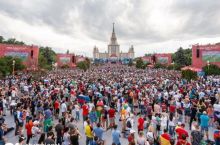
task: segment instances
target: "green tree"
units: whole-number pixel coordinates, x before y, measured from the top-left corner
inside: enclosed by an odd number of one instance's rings
[[[191,70],[183,70],[182,73],[182,78],[189,80],[188,81],[192,80],[196,80],[197,78],[197,73]]]
[[[1,65],[0,70],[1,74],[4,76],[11,74],[12,74],[13,69],[13,65],[12,65],[13,63],[13,59],[15,62],[14,70],[17,71],[21,71],[25,69],[25,65],[24,67],[22,60],[19,58],[15,58],[8,56],[7,56],[5,57],[0,58],[0,67]]]
[[[138,58],[136,61],[136,68],[141,69],[145,69],[146,67],[146,66],[141,58]]]
[[[85,61],[80,61],[82,62],[78,62],[77,65],[78,68],[84,70],[85,72],[88,68],[87,62]]]
[[[77,65],[78,68],[84,70],[85,71],[89,69],[90,67],[91,62],[89,58],[85,58],[85,60],[83,61],[78,62]]]
[[[206,75],[220,75],[220,67],[216,66],[218,65],[210,64],[209,66],[207,65],[203,67],[203,71],[204,71]]]
[[[2,36],[0,36],[0,43],[3,43],[4,41],[4,37]]]
[[[53,48],[47,47],[40,47],[39,60],[39,67],[45,69],[52,69],[52,62],[53,64],[56,60],[56,53],[51,49]]]
[[[181,47],[176,51],[178,52],[175,52],[172,56],[172,58],[175,64],[177,64],[181,66],[186,66],[191,64],[192,50],[190,49],[184,49]]]

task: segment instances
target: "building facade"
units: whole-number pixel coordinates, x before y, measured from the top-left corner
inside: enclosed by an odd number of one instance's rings
[[[94,60],[105,61],[110,62],[114,61],[115,62],[119,61],[123,61],[131,59],[134,59],[134,50],[133,45],[130,47],[128,52],[126,53],[121,52],[120,49],[120,45],[118,44],[116,35],[114,27],[114,22],[113,25],[113,29],[112,34],[110,39],[110,43],[108,45],[108,51],[103,53],[104,52],[99,52],[99,49],[95,46],[93,50],[93,56]]]
[[[0,44],[0,57],[8,56],[20,58],[25,66],[26,66],[27,70],[37,70],[38,68],[38,62],[39,50],[38,46],[31,46],[23,45],[7,44]],[[16,66],[16,61],[15,64]]]
[[[70,66],[68,67],[72,68],[76,67],[76,64],[80,62],[85,60],[85,58],[86,57],[77,55],[73,54],[70,54],[72,53],[68,54],[58,53],[56,56],[56,61],[57,67]]]
[[[143,56],[142,59],[146,65],[148,63],[153,64],[157,63],[165,65],[171,65],[172,61],[172,54],[170,53],[162,53],[158,54],[154,54],[150,56]]]
[[[200,45],[196,44],[198,45],[193,45],[192,48],[192,67],[199,68],[200,68],[200,69],[208,64],[214,64],[220,67],[220,43],[218,43],[214,44]]]

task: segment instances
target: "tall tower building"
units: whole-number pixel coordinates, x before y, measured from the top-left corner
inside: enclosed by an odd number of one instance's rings
[[[106,52],[99,52],[99,49],[95,46],[93,49],[93,58],[98,62],[128,62],[128,60],[133,59],[134,59],[134,49],[133,45],[130,47],[128,52],[124,52],[120,51],[120,46],[117,41],[116,32],[115,34],[114,22],[113,24],[112,34],[110,40],[110,41],[108,45],[108,51]]]
[[[108,51],[109,57],[120,57],[120,53],[119,55],[120,51],[120,45],[118,44],[116,34],[115,35],[114,22],[113,24],[113,29],[112,34],[109,45],[108,46]]]

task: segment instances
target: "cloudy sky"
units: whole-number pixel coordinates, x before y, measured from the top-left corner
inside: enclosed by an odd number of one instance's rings
[[[96,45],[101,51],[106,51],[112,30],[112,23],[115,22],[115,31],[122,51],[127,51],[130,45],[134,45],[136,56],[140,56],[146,53],[174,52],[180,46],[187,48],[194,44],[198,43],[203,44],[220,42],[220,0],[18,0],[0,0],[0,34],[6,38],[12,37],[30,44],[34,44],[42,46],[50,46],[57,52],[64,52],[68,49],[72,52],[89,56],[92,56],[93,47]]]

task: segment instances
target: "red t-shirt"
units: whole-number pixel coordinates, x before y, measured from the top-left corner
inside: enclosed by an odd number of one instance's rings
[[[84,104],[82,107],[83,112],[82,110],[83,116],[87,116],[89,112],[89,107],[88,106]]]
[[[138,121],[138,128],[139,130],[143,130],[144,128],[144,119],[143,118],[139,118]]]
[[[111,109],[108,110],[109,118],[111,118],[115,117],[115,110],[111,108]]]
[[[184,129],[182,127],[178,127],[176,130],[176,132],[178,135],[178,139],[182,139],[182,136],[183,134],[187,136],[185,137],[189,137],[188,132]]]
[[[190,145],[190,143],[184,140],[180,139],[180,141],[179,139],[176,145]]]
[[[131,135],[128,136],[128,141],[129,143],[134,141],[134,137]]]
[[[169,110],[171,113],[175,113],[175,111],[176,107],[174,105],[170,105]]]
[[[55,109],[59,109],[59,107],[60,105],[58,101],[55,101],[54,106]]]
[[[33,124],[34,123],[30,122],[26,124],[25,127],[27,131],[27,135],[32,135],[32,130]]]

